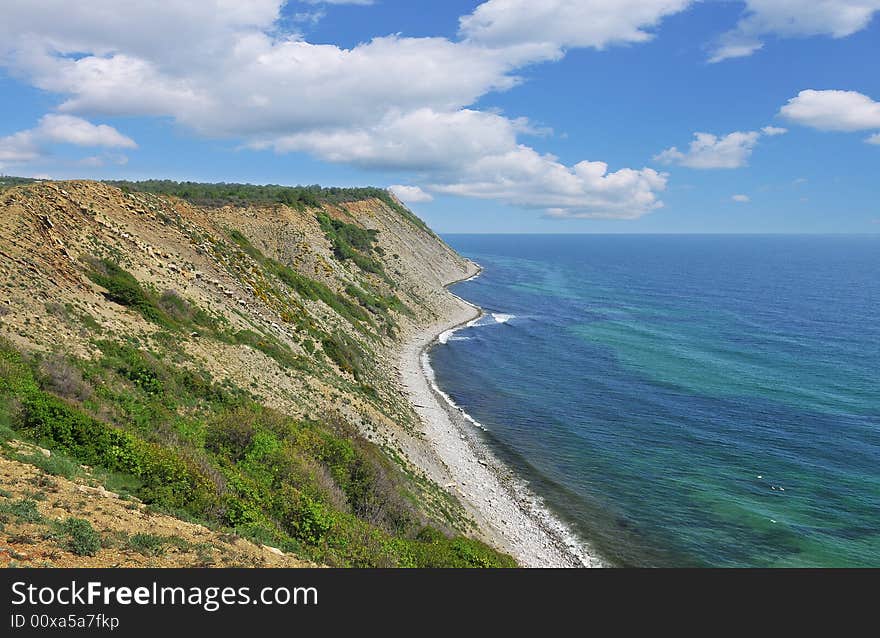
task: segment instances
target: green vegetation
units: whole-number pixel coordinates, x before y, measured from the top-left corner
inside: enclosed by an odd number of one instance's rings
[[[395,295],[384,296],[371,291],[366,291],[354,285],[350,285],[346,287],[346,293],[355,299],[365,308],[372,313],[383,316],[390,321],[387,314],[389,310],[409,315],[412,315],[412,311]]]
[[[233,241],[246,253],[258,262],[267,270],[305,299],[321,301],[351,323],[370,321],[369,317],[359,306],[343,296],[336,293],[324,284],[299,273],[288,266],[265,256],[262,252],[251,244],[240,232],[234,230],[229,233]]]
[[[39,443],[53,452],[91,466],[95,474],[107,478],[108,488],[135,495],[152,508],[233,532],[319,562],[340,566],[403,566],[470,567],[513,566],[511,559],[474,540],[449,535],[427,520],[417,504],[413,484],[376,446],[363,439],[353,427],[329,414],[323,422],[299,421],[257,404],[244,391],[214,383],[207,374],[173,365],[174,352],[155,354],[126,344],[104,341],[96,343],[102,354],[93,360],[64,359],[81,371],[81,379],[66,373],[54,379],[41,358],[27,358],[7,343],[0,343],[0,418],[4,433]],[[60,531],[68,548],[84,555],[97,551],[101,540],[91,527],[69,518]],[[136,534],[128,543],[141,552],[161,552],[173,542]],[[35,504],[2,504],[17,516],[34,516]],[[27,461],[8,446],[5,453]],[[62,380],[69,379],[78,388],[65,388]]]
[[[356,342],[342,332],[336,332],[331,335],[327,335],[321,342],[325,353],[340,369],[353,375],[356,379],[360,380],[364,378],[366,363],[364,354]]]
[[[5,176],[0,176],[0,192],[9,188],[20,185],[32,183],[39,180],[32,178],[28,178]]]
[[[10,517],[22,522],[31,523],[41,522],[44,519],[37,509],[36,501],[32,499],[18,499],[20,500],[0,503],[0,522],[8,522]]]
[[[331,244],[335,257],[340,260],[351,260],[363,271],[376,274],[384,274],[384,270],[380,262],[369,254],[374,248],[377,231],[332,218],[323,212],[318,212],[317,218],[324,233]]]
[[[118,187],[125,192],[141,192],[179,197],[196,205],[211,207],[283,204],[299,210],[318,207],[324,204],[339,204],[370,199],[378,199],[417,227],[430,234],[435,235],[424,222],[405,207],[396,202],[387,190],[374,187],[346,188],[336,187],[322,187],[318,185],[300,186],[259,185],[230,183],[213,183],[179,182],[168,180],[149,180],[141,181],[107,180],[107,184]],[[19,185],[40,181],[28,178],[1,176],[0,181],[0,191]]]
[[[212,206],[221,206],[230,205],[237,206],[279,204],[287,205],[301,210],[307,207],[317,207],[323,204],[338,204],[374,198],[380,199],[390,205],[394,202],[384,189],[374,188],[354,188],[322,187],[318,185],[299,186],[259,185],[232,183],[211,183],[179,182],[168,180],[147,180],[138,182],[124,181],[107,181],[107,183],[127,191],[142,192],[180,197],[197,205]]]
[[[147,533],[137,533],[127,538],[124,546],[128,549],[132,550],[147,556],[159,556],[165,554],[169,548],[175,548],[182,551],[189,551],[195,549],[201,549],[201,546],[196,546],[182,538],[175,536],[165,536]]]
[[[307,366],[304,359],[295,355],[287,345],[276,339],[250,330],[243,330],[234,334],[231,340],[223,339],[230,343],[243,344],[262,352],[274,360],[283,368],[303,369]]]
[[[101,537],[94,529],[88,520],[77,518],[69,518],[58,524],[58,532],[62,536],[64,547],[74,554],[80,556],[95,556],[101,547]]]
[[[87,275],[90,279],[107,290],[104,295],[108,300],[133,309],[141,314],[146,320],[156,324],[165,329],[176,330],[192,329],[196,327],[218,330],[218,325],[215,319],[183,298],[175,291],[169,290],[159,295],[143,287],[133,275],[125,270],[117,263],[106,258],[100,259],[90,257],[85,259],[88,268]]]
[[[90,269],[87,274],[94,281],[109,291],[104,295],[110,300],[138,311],[145,319],[167,330],[182,332],[194,331],[230,344],[243,344],[260,351],[276,361],[281,367],[302,369],[306,362],[296,356],[289,347],[273,337],[246,330],[232,333],[224,329],[219,321],[172,290],[157,295],[141,286],[137,279],[116,263],[106,259],[88,258]],[[150,379],[140,378],[136,382],[150,384]],[[354,309],[362,314],[361,309],[348,302]],[[255,254],[262,255],[251,246]]]

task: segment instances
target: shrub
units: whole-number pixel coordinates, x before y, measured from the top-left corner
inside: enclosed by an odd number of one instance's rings
[[[256,431],[254,424],[255,416],[254,411],[243,408],[239,408],[232,411],[223,413],[208,426],[205,443],[205,447],[213,453],[230,458],[233,462],[237,462],[243,458],[255,435]]]
[[[274,337],[259,334],[250,330],[243,330],[236,333],[233,338],[234,343],[246,345],[263,353],[274,360],[283,368],[302,368],[304,363],[300,357],[296,356],[288,346]]]
[[[57,452],[48,457],[44,456],[41,452],[25,457],[21,457],[21,460],[41,469],[48,474],[55,476],[61,476],[68,479],[72,479],[80,473],[80,468],[79,464],[67,457]]]
[[[20,499],[16,501],[0,503],[0,515],[10,515],[23,522],[34,523],[42,521],[44,517],[38,512],[36,501],[32,499]]]
[[[332,218],[323,212],[318,212],[317,218],[323,232],[331,244],[335,257],[340,260],[352,260],[362,270],[369,273],[384,274],[384,270],[380,262],[369,255],[379,231],[364,228],[360,226]]]
[[[365,358],[363,352],[355,341],[343,333],[337,332],[327,336],[322,340],[322,346],[326,355],[343,371],[351,374],[358,380],[362,379],[365,373]]]
[[[109,300],[137,311],[147,320],[167,328],[172,327],[172,322],[165,312],[160,309],[152,295],[142,288],[137,279],[118,264],[108,259],[85,258],[90,268],[87,274],[90,279],[107,290],[104,296]]]
[[[295,538],[310,544],[317,544],[321,542],[336,523],[336,517],[326,505],[292,488],[287,488],[282,493],[282,498],[286,505],[285,510],[282,515],[282,522],[287,532]]]
[[[311,300],[321,301],[352,323],[356,321],[369,322],[369,317],[358,306],[343,296],[339,295],[324,284],[308,277],[285,265],[264,255],[260,250],[253,246],[243,234],[236,230],[232,230],[229,235],[241,249],[259,263],[269,272],[275,275],[278,279],[297,293],[300,297]]]
[[[177,292],[169,289],[163,292],[159,298],[157,304],[160,309],[175,322],[179,324],[208,323],[206,313],[196,308],[189,301],[184,298]]]
[[[74,518],[69,518],[60,524],[60,530],[66,537],[65,547],[74,554],[80,556],[95,556],[101,547],[101,539],[99,534],[95,531],[90,522],[84,519]]]
[[[44,388],[64,398],[84,401],[92,396],[92,387],[83,377],[81,370],[66,357],[54,353],[40,364],[40,371]]]

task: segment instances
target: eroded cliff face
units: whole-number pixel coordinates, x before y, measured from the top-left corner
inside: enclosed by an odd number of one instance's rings
[[[399,456],[399,439],[417,437],[417,417],[399,390],[396,352],[405,336],[445,314],[451,302],[442,285],[466,276],[469,265],[395,200],[370,199],[295,209],[286,205],[199,207],[173,197],[123,190],[91,181],[37,182],[0,192],[0,335],[36,369],[40,388],[102,423],[119,428],[149,428],[149,415],[129,414],[124,403],[99,401],[103,396],[151,392],[150,362],[197,377],[198,383],[223,390],[301,421],[327,423],[359,433],[397,461],[407,478],[406,492],[424,518],[452,530],[470,526],[457,503]],[[170,399],[158,434],[137,433],[150,443],[184,450],[185,462],[206,465],[199,446],[212,445],[210,427],[197,425],[205,399],[183,381],[175,381],[191,401]],[[233,473],[220,466],[204,468],[205,481],[214,483],[220,510]],[[329,477],[327,493],[339,493],[339,508],[360,515],[343,478]],[[253,526],[261,516],[241,519]],[[110,356],[121,360],[111,371]]]

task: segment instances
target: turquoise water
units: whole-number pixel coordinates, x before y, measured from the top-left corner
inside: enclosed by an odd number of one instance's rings
[[[456,249],[485,267],[480,278],[453,286],[453,292],[483,307],[489,315],[432,350],[431,359],[440,387],[487,429],[489,442],[523,476],[552,509],[612,563],[624,565],[801,566],[880,566],[880,241],[879,237],[799,236],[555,236],[452,235],[444,238]]]

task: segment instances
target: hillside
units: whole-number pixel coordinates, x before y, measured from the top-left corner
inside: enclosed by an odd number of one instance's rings
[[[109,490],[130,506],[114,512],[128,534],[151,533],[151,519],[141,513],[186,520],[209,532],[251,543],[275,548],[305,561],[342,566],[488,566],[513,564],[510,559],[471,537],[477,529],[457,500],[407,461],[421,444],[417,414],[401,393],[396,354],[405,336],[443,316],[452,300],[442,287],[474,269],[387,192],[378,190],[184,185],[162,182],[108,184],[76,181],[7,183],[0,192],[0,406],[4,476],[27,476],[37,488],[32,495],[0,484],[0,522],[9,556],[27,556],[29,543],[55,542],[62,556],[71,549],[57,538],[67,516],[88,521],[107,547],[96,551],[95,564],[112,564],[102,554],[114,551],[108,519],[80,502]],[[21,531],[17,512],[39,510],[42,530]],[[47,494],[41,483],[84,486]],[[39,496],[54,500],[44,513]]]

